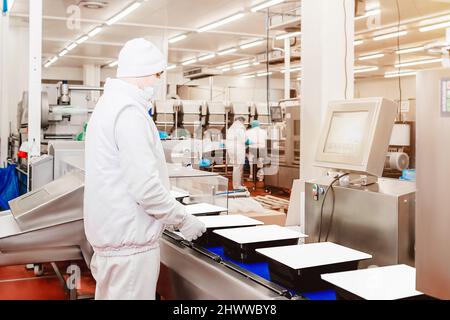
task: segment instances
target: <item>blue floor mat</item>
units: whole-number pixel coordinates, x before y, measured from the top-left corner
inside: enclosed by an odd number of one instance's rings
[[[233,260],[224,255],[224,247],[211,247],[206,249],[215,254],[221,257],[222,259],[233,263],[248,271],[253,273],[269,281],[271,281],[269,270],[269,267],[267,262],[256,263],[246,264]],[[325,291],[316,292],[310,293],[305,293],[299,294],[302,296],[311,300],[336,300],[336,295],[335,291],[331,290],[327,290]],[[298,294],[297,292],[293,294]]]

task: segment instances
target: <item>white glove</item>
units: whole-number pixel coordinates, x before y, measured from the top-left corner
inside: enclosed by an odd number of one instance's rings
[[[206,227],[204,223],[194,216],[190,214],[186,214],[186,216],[180,226],[179,230],[184,237],[187,241],[192,241],[197,239],[203,235],[206,231]]]

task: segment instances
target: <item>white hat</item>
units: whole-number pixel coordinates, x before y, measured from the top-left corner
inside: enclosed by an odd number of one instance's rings
[[[151,42],[142,38],[138,38],[127,42],[120,52],[118,61],[117,78],[130,77],[143,77],[152,75],[163,71],[167,66],[166,58],[158,48]]]

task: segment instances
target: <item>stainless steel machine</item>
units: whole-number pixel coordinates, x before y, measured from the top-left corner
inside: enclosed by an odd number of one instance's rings
[[[299,98],[294,100],[281,102],[278,106],[271,106],[271,124],[268,128],[268,155],[270,159],[271,166],[278,169],[273,172],[268,169],[265,177],[265,186],[269,189],[273,188],[282,189],[291,189],[294,179],[299,179],[300,155],[300,109]]]
[[[418,193],[417,197],[416,242],[416,248],[417,290],[436,298],[443,299],[450,299],[450,253],[449,249],[450,235],[449,229],[450,223],[450,199],[448,189],[450,174],[450,156],[448,147],[450,139],[450,69],[446,68],[419,72],[416,79],[417,83],[417,177]]]
[[[309,181],[305,183],[305,231],[309,236],[307,242],[330,241],[372,254],[373,259],[366,263],[361,263],[362,268],[371,265],[383,266],[402,263],[414,266],[415,226],[415,184],[411,182],[381,178],[397,109],[397,104],[381,98],[370,98],[335,102],[331,102],[317,147],[316,166],[329,169],[329,176]]]

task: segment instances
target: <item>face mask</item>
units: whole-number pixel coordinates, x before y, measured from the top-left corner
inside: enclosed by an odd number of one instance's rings
[[[146,87],[142,89],[142,90],[144,94],[145,99],[148,101],[152,100],[154,96],[155,92],[155,91],[154,87]]]

